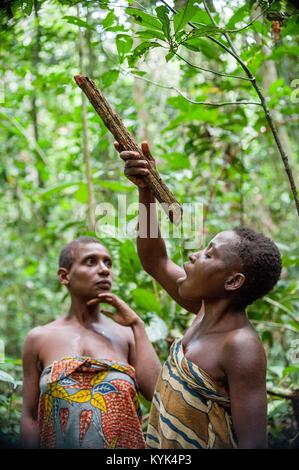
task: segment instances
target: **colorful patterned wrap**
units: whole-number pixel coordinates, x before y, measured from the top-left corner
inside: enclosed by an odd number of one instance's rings
[[[38,416],[40,435],[40,448],[88,448],[93,449],[116,448],[134,449],[145,448],[145,442],[141,427],[142,418],[139,403],[134,368],[129,365],[108,360],[101,360],[84,357],[67,357],[55,362],[43,370],[40,379],[40,394]]]
[[[156,388],[150,413],[146,439],[148,448],[196,449],[207,448],[237,448],[233,433],[230,412],[230,400],[218,391],[215,382],[201,369],[184,356],[181,340],[176,340],[171,347],[170,354],[162,369]]]

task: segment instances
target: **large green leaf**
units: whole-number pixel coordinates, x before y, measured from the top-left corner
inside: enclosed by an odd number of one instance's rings
[[[294,35],[298,35],[299,21],[299,15],[298,13],[289,18],[287,22],[282,29],[282,33],[281,31],[282,36]]]
[[[4,371],[0,370],[0,382],[6,382],[14,384],[15,383],[15,379],[9,374]]]
[[[190,35],[188,39],[188,41],[189,41],[196,38],[206,36],[215,33],[220,33],[225,30],[223,30],[221,29],[216,26],[212,25],[209,25],[205,26],[198,26],[198,28],[194,29]]]
[[[153,315],[153,316],[150,321],[149,325],[146,326],[146,331],[149,338],[151,342],[157,342],[162,340],[166,338],[168,334],[168,328],[166,324],[163,320],[162,318],[157,315]]]
[[[163,41],[165,41],[165,37],[163,33],[158,31],[159,30],[140,30],[142,31],[137,31],[136,34],[137,36],[142,38],[145,39],[159,39]]]
[[[120,64],[124,61],[126,55],[131,49],[133,44],[133,40],[131,36],[124,34],[120,34],[116,36],[116,43]]]
[[[75,199],[81,203],[83,204],[87,204],[88,202],[89,197],[88,196],[88,188],[86,183],[82,183],[74,194]]]
[[[169,122],[165,130],[170,130],[175,128],[179,126],[180,124],[194,121],[205,122],[209,122],[211,123],[216,122],[218,115],[218,109],[206,108],[203,106],[197,106],[189,102],[181,96],[173,97],[168,99],[168,103],[172,106],[181,111],[182,112]]]
[[[159,302],[154,294],[150,291],[146,289],[142,288],[137,288],[132,291],[132,293],[133,299],[137,307],[141,308],[143,311],[148,312],[154,312],[161,313],[161,307]]]
[[[187,3],[185,7],[176,13],[173,17],[174,26],[174,30],[176,34],[185,27],[187,23],[191,21],[191,20],[198,10],[198,6],[197,5],[199,2],[195,0],[187,0]]]
[[[182,111],[187,112],[191,111],[192,109],[192,105],[185,99],[181,96],[173,96],[175,97],[170,97],[167,99],[167,103],[169,104],[173,107]]]
[[[218,46],[217,48],[213,43],[210,42],[210,41],[203,37],[195,37],[197,38],[192,38],[188,39],[182,43],[183,46],[191,50],[200,52],[208,58],[211,59],[215,60],[219,60],[220,51]]]
[[[63,19],[65,19],[68,23],[73,24],[77,26],[92,30],[95,30],[95,27],[89,24],[85,21],[75,16],[64,16]]]
[[[248,11],[248,5],[246,4],[244,5],[242,5],[239,9],[235,11],[231,17],[226,25],[226,29],[232,29],[236,27],[234,26],[245,18],[248,17],[249,12]]]
[[[288,55],[292,56],[297,57],[299,56],[299,46],[294,46],[296,45],[290,46],[289,47],[286,43],[285,45],[276,47],[273,50],[271,54],[268,58],[269,59],[275,59],[287,56]]]
[[[109,86],[117,80],[119,76],[119,70],[111,69],[103,74],[101,77],[102,82],[105,88]]]
[[[192,24],[196,25],[198,24],[202,24],[202,23],[207,25],[211,24],[211,20],[207,12],[198,8],[195,14],[192,19]]]
[[[168,8],[165,6],[160,6],[156,8],[157,17],[158,17],[162,24],[162,28],[165,36],[167,39],[170,39],[170,21],[168,15]]]
[[[151,41],[152,42],[146,41],[144,41],[135,48],[130,56],[128,56],[128,63],[130,67],[135,67],[136,63],[149,49],[157,47],[161,47],[162,46],[158,43]]]
[[[136,282],[136,276],[142,269],[141,263],[137,254],[135,244],[130,240],[125,240],[121,245],[119,249],[119,253],[121,272],[121,278],[127,281],[131,281]]]
[[[162,26],[160,21],[155,17],[141,10],[134,8],[129,7],[125,9],[125,11],[128,15],[132,16],[135,22],[143,26],[148,28],[162,30]]]
[[[102,22],[102,24],[104,28],[108,28],[112,26],[116,18],[114,11],[110,11]]]
[[[187,169],[190,168],[190,162],[188,156],[186,154],[178,152],[171,152],[166,154],[160,155],[162,156],[160,157],[165,159],[165,163],[168,170],[168,171],[173,170]]]

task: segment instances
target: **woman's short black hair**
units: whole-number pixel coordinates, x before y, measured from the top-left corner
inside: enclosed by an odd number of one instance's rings
[[[68,269],[70,269],[72,265],[74,260],[73,258],[73,254],[76,247],[80,244],[82,244],[97,243],[101,245],[101,243],[97,238],[85,236],[80,236],[80,237],[72,241],[65,246],[61,251],[59,258],[59,268],[62,267]]]
[[[232,230],[238,235],[239,240],[234,248],[241,260],[243,273],[246,279],[239,291],[237,303],[244,308],[265,295],[273,288],[278,281],[280,277],[282,266],[281,256],[277,247],[273,241],[264,235],[246,227],[238,227]]]

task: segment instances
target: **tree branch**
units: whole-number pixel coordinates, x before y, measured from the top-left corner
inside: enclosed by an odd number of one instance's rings
[[[199,70],[205,71],[211,73],[215,75],[222,76],[229,78],[233,78],[247,81],[251,81],[251,79],[244,77],[233,75],[228,74],[219,72],[201,67],[191,63],[186,59],[176,52],[175,51],[175,55],[192,67]]]
[[[243,61],[239,56],[235,49],[233,44],[228,34],[224,32],[224,35],[228,42],[231,48],[232,54],[236,59],[251,80],[254,88],[260,99],[265,115],[267,121],[271,130],[278,149],[282,160],[284,165],[285,171],[287,175],[295,203],[298,216],[299,216],[299,198],[297,189],[295,181],[289,164],[289,160],[287,155],[283,148],[275,125],[271,115],[265,98],[260,88],[257,83],[256,79]],[[205,0],[203,0],[204,5],[205,9],[214,25],[216,25],[215,21],[210,12]]]
[[[276,387],[267,387],[267,393],[270,395],[279,397],[284,399],[288,399],[292,400],[295,396],[295,391]]]
[[[128,71],[124,71],[126,73],[133,77],[147,82],[159,87],[175,91],[180,95],[187,101],[193,104],[200,105],[206,105],[212,107],[219,107],[229,105],[244,105],[242,104],[251,105],[256,105],[260,106],[261,104],[258,102],[244,101],[240,101],[218,102],[220,103],[215,102],[201,101],[196,101],[189,98],[180,90],[176,87],[167,85],[164,85],[146,78],[147,77],[142,77],[134,74]]]
[[[276,328],[283,330],[288,330],[298,334],[298,330],[288,325],[269,321],[251,320],[250,319],[251,323],[255,324],[259,326],[271,327]]]
[[[298,427],[299,425],[299,389],[292,390],[284,389],[277,387],[267,387],[267,393],[270,395],[289,400],[291,401],[294,414]]]
[[[236,33],[242,31],[252,25],[255,21],[266,13],[266,11],[272,6],[270,5],[266,8],[260,13],[255,17],[247,24],[243,27],[239,28],[240,29],[227,30],[228,33]]]
[[[261,91],[261,90],[256,81],[256,79],[241,58],[236,51],[230,38],[227,33],[223,33],[226,38],[229,45],[230,45],[231,49],[215,38],[209,35],[206,36],[212,41],[216,43],[228,53],[235,58],[247,75],[260,99],[260,103],[263,108],[265,116],[271,130],[285,169],[295,203],[297,213],[299,217],[299,199],[298,192],[291,168],[290,167],[288,157],[282,146],[277,130],[264,96]],[[204,0],[204,5],[206,10],[210,17],[213,24],[216,25],[216,24]],[[169,6],[167,2],[163,0],[160,0],[175,14],[176,10]],[[187,23],[194,29],[197,29],[191,22]]]
[[[92,175],[92,165],[90,156],[89,143],[87,120],[86,98],[84,94],[82,94],[81,107],[81,115],[83,131],[83,154],[85,165],[85,170],[87,186],[88,204],[88,224],[89,230],[94,231],[96,223],[95,216],[95,199],[93,182]],[[84,40],[82,30],[79,25],[78,34],[78,42],[79,62],[80,72],[83,73],[84,69],[83,59],[84,55]],[[80,8],[77,4],[77,16],[80,17]]]

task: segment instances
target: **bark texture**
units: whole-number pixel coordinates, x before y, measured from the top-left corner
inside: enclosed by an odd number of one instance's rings
[[[81,75],[74,76],[74,78],[78,86],[81,88],[108,129],[124,149],[140,153],[140,158],[146,158],[149,164],[149,175],[145,177],[148,185],[152,190],[156,198],[162,205],[163,209],[172,222],[177,225],[181,221],[182,209],[179,203],[162,180],[155,167],[154,159],[145,157],[133,138],[124,125],[120,117],[112,108],[103,94],[96,86],[92,80]]]

